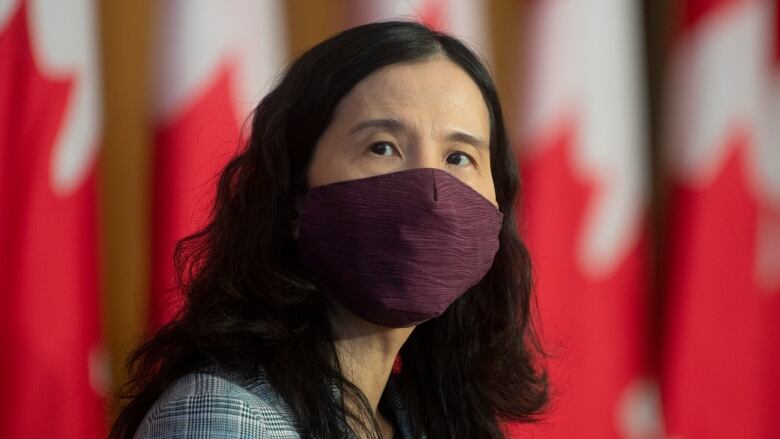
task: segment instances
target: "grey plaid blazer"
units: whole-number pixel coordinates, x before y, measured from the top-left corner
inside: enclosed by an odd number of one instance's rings
[[[262,373],[250,381],[221,371],[214,366],[182,377],[168,387],[148,411],[135,434],[134,439],[229,439],[249,439],[261,438],[284,439],[300,438],[289,410]],[[395,439],[413,439],[413,435],[409,415],[398,388],[397,378],[391,376],[386,387],[383,411],[395,427]]]

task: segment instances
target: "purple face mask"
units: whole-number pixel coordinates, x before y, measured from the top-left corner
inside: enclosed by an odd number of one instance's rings
[[[504,215],[482,195],[447,172],[433,168],[416,168],[371,177],[328,184],[311,188],[306,195],[300,217],[298,248],[301,262],[329,287],[336,299],[348,310],[364,320],[387,327],[406,327],[413,326],[440,315],[469,288],[479,282],[491,266],[499,246],[498,237]]]

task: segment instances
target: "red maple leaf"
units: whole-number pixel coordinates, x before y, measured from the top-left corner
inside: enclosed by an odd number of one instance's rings
[[[539,306],[542,337],[545,347],[554,356],[548,363],[552,387],[552,411],[543,423],[532,427],[518,426],[512,429],[521,438],[530,433],[535,437],[565,438],[586,436],[604,438],[619,437],[616,428],[616,402],[628,384],[645,370],[647,306],[645,262],[646,238],[642,238],[613,272],[602,278],[594,278],[584,273],[577,260],[578,244],[583,229],[584,213],[599,191],[595,184],[578,176],[570,164],[573,144],[577,136],[575,124],[569,119],[536,141],[545,145],[543,151],[525,159],[521,156],[524,197],[521,201],[519,225],[531,253],[535,278],[535,293]]]
[[[0,430],[0,437],[53,437],[72,438],[99,437],[104,433],[103,404],[90,385],[88,363],[92,349],[98,344],[99,322],[98,270],[97,266],[96,181],[94,170],[79,188],[67,196],[54,195],[50,180],[53,143],[60,129],[72,86],[71,78],[50,79],[39,70],[30,44],[26,3],[22,2],[0,33],[0,186],[0,240],[3,256],[0,266]]]
[[[425,1],[420,12],[420,21],[427,26],[438,31],[446,31],[446,23],[444,22],[446,5],[440,0],[435,0],[433,1]]]
[[[747,186],[745,155],[749,146],[749,136],[736,132],[729,141],[730,154],[716,178],[706,186],[696,187],[680,182],[674,188],[671,207],[668,267],[668,309],[664,377],[664,400],[669,432],[690,437],[724,438],[731,437],[769,437],[780,431],[776,413],[780,383],[780,355],[776,352],[780,339],[780,291],[775,287],[759,285],[756,275],[759,215],[768,218],[780,228],[780,212],[773,211],[759,200]]]
[[[736,6],[750,0],[686,0],[683,2],[672,3],[671,6],[676,8],[673,15],[678,21],[675,26],[675,33],[679,36],[688,32],[699,25],[702,20],[711,15],[714,11],[725,12],[727,8]]]
[[[173,119],[158,126],[155,139],[153,198],[151,324],[156,325],[168,321],[182,304],[181,291],[175,291],[173,256],[174,248],[177,241],[196,230],[206,222],[215,193],[216,176],[239,147],[239,122],[234,110],[231,92],[235,66],[226,64],[215,73],[213,79],[185,109]]]

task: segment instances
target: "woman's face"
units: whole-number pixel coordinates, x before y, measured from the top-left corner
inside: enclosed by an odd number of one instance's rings
[[[490,165],[489,144],[490,125],[488,109],[478,87],[463,69],[444,57],[437,57],[419,63],[390,65],[373,73],[357,84],[338,104],[332,121],[318,141],[308,173],[308,183],[310,187],[421,167],[443,169],[471,187],[497,206]]]

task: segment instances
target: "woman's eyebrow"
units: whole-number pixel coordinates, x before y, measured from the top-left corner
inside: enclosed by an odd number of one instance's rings
[[[381,128],[391,132],[399,132],[407,129],[406,125],[400,120],[392,118],[383,118],[379,119],[370,119],[362,121],[353,126],[349,131],[350,135],[367,128]],[[487,142],[480,137],[460,131],[452,130],[447,137],[447,141],[454,142],[465,143],[473,146],[478,149],[487,149]]]
[[[487,150],[487,142],[480,137],[469,134],[464,132],[458,131],[452,131],[447,137],[447,141],[454,142],[465,143],[470,145],[478,149],[482,149]]]
[[[362,121],[358,123],[349,130],[350,135],[363,129],[370,128],[382,128],[388,131],[394,132],[403,131],[406,127],[404,123],[398,119],[388,118],[383,118],[379,119],[371,119]]]

